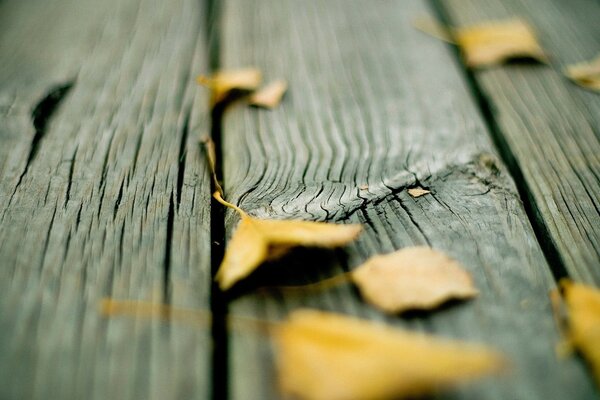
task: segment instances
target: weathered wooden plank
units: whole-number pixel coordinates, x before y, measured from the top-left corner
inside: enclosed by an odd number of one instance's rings
[[[474,73],[482,93],[489,103],[499,128],[499,133],[515,158],[515,167],[521,171],[534,208],[569,275],[575,279],[600,285],[600,96],[578,87],[563,77],[560,72],[566,65],[594,58],[600,49],[600,4],[594,1],[578,0],[569,3],[557,0],[494,1],[442,0],[454,24],[463,25],[518,15],[529,21],[536,31],[542,44],[551,55],[554,65],[511,65]]]
[[[426,2],[297,1],[264,1],[230,0],[225,3],[222,19],[221,56],[223,68],[254,65],[265,71],[266,79],[288,78],[291,87],[282,105],[274,111],[252,109],[240,104],[225,115],[222,137],[226,196],[255,216],[365,223],[367,232],[345,252],[297,252],[256,272],[236,293],[230,304],[230,313],[277,320],[297,307],[313,307],[363,316],[413,328],[433,331],[448,336],[485,342],[504,350],[513,361],[513,373],[456,391],[448,397],[482,399],[588,398],[593,392],[592,383],[579,360],[557,361],[553,350],[557,339],[546,292],[555,285],[513,183],[497,157],[453,53],[444,45],[412,29],[413,18],[431,12]],[[417,314],[407,318],[384,317],[361,301],[351,284],[327,291],[292,294],[278,290],[251,292],[264,284],[279,285],[312,281],[355,267],[372,254],[388,252],[411,244],[426,244],[444,250],[462,262],[473,274],[482,295],[473,302],[451,306],[433,314]],[[278,398],[272,351],[267,337],[257,333],[233,330],[230,340],[230,385],[233,399]],[[432,190],[432,195],[414,199],[404,190],[417,182]],[[229,236],[234,229],[238,218],[230,212],[225,222]]]
[[[193,74],[207,69],[204,2],[193,0],[165,2],[150,0],[112,1],[46,0],[42,1],[4,1],[0,5],[0,194],[0,398],[106,399],[111,398],[208,398],[210,391],[210,330],[174,322],[171,326],[157,318],[102,317],[97,310],[102,297],[159,302],[166,301],[179,306],[209,309],[210,267],[210,181],[196,141],[208,129],[207,102],[193,82]]]

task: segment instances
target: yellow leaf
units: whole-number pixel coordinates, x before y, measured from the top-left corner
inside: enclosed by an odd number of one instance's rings
[[[277,258],[285,254],[292,248],[298,246],[331,248],[344,245],[356,239],[362,229],[361,225],[351,224],[346,225],[296,220],[279,220],[259,219],[250,216],[238,208],[223,200],[218,192],[213,195],[224,204],[237,210],[241,216],[241,220],[228,245],[223,260],[217,273],[216,278],[222,290],[227,290],[241,279],[247,276],[266,260]]]
[[[572,344],[581,352],[592,368],[593,374],[598,385],[600,385],[600,291],[593,287],[564,280],[561,284],[568,309],[569,317],[569,331],[568,335]]]
[[[547,62],[547,57],[538,42],[533,31],[525,21],[517,18],[507,20],[487,22],[482,24],[455,29],[454,36],[463,53],[467,65],[471,67],[484,67],[502,63],[511,59],[524,58],[530,58],[543,62]]]
[[[496,352],[486,348],[459,342],[446,340],[429,335],[409,332],[354,318],[312,310],[299,310],[292,313],[288,320],[275,329],[273,334],[277,348],[277,365],[281,388],[284,394],[306,400],[390,399],[429,393],[439,388],[472,379],[488,373],[500,370],[505,360]]]
[[[377,307],[389,313],[397,313],[413,309],[430,309],[438,306],[450,299],[464,299],[473,297],[478,293],[474,286],[470,275],[455,261],[440,252],[427,247],[409,247],[390,254],[375,256],[353,271],[352,276],[353,280],[366,300]]]
[[[262,75],[259,69],[253,68],[246,68],[244,69],[229,70],[217,71],[214,75],[207,77],[202,75],[197,77],[197,82],[202,85],[209,87],[212,91],[212,104],[215,104],[223,100],[233,90],[243,90],[248,91],[255,90],[260,84],[262,80]]]
[[[565,71],[565,75],[579,85],[591,90],[600,91],[600,55],[593,60],[586,62],[584,62],[568,66]]]
[[[249,99],[249,103],[256,106],[261,107],[272,109],[276,107],[280,102],[287,89],[287,82],[283,80],[278,80],[273,82],[272,82],[254,93]]]
[[[420,187],[414,187],[416,188],[411,188],[407,190],[408,194],[414,198],[418,197],[431,193],[429,190],[424,189]]]

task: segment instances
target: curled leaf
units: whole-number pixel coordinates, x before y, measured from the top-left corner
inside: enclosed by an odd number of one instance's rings
[[[572,344],[579,350],[590,365],[592,369],[596,382],[600,387],[600,292],[598,289],[585,285],[563,280],[561,284],[568,310],[569,317],[568,319],[569,323],[568,336]]]
[[[262,75],[259,69],[253,68],[246,68],[242,69],[217,71],[214,75],[208,77],[202,75],[197,77],[197,82],[202,85],[209,87],[212,91],[212,104],[216,104],[225,99],[230,92],[234,90],[241,90],[248,91],[255,90],[260,84],[262,80]]]
[[[362,229],[361,225],[351,224],[346,225],[296,220],[280,220],[260,219],[249,216],[237,207],[223,201],[218,192],[213,196],[228,206],[236,209],[240,214],[241,220],[229,243],[223,260],[217,273],[216,278],[222,290],[227,290],[241,279],[247,276],[265,261],[277,258],[285,254],[291,249],[298,246],[331,248],[344,245],[356,239]]]
[[[287,82],[283,80],[278,80],[270,83],[257,91],[250,96],[249,103],[252,105],[272,109],[278,106],[281,100],[287,89]]]
[[[427,247],[409,247],[390,254],[374,256],[353,271],[352,276],[354,282],[358,287],[363,297],[373,305],[389,313],[398,313],[413,309],[432,309],[451,299],[465,299],[473,297],[478,293],[473,284],[471,276],[456,262],[443,253]]]
[[[454,36],[463,53],[466,64],[471,67],[484,67],[502,63],[512,59],[528,58],[547,63],[547,57],[539,44],[531,27],[524,21],[518,18],[514,18],[509,20],[488,22],[477,25],[454,29]]]
[[[565,75],[579,85],[585,88],[596,91],[600,91],[600,55],[592,60],[568,66],[565,71]]]
[[[429,335],[409,332],[354,318],[312,310],[299,310],[292,313],[288,320],[275,329],[274,336],[277,348],[277,363],[280,385],[284,394],[307,400],[333,400],[401,398],[429,393],[446,386],[473,379],[482,375],[501,370],[504,364],[504,358],[496,352],[484,347],[439,338]]]
[[[431,193],[429,190],[421,188],[422,187],[415,187],[407,190],[408,194],[412,197],[415,198]]]

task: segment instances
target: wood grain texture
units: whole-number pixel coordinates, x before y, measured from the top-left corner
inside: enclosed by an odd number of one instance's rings
[[[297,307],[311,307],[361,316],[405,327],[428,330],[446,336],[488,343],[507,353],[514,365],[510,374],[450,392],[441,398],[482,399],[537,399],[590,398],[595,391],[582,363],[574,358],[558,362],[553,351],[557,338],[546,293],[555,285],[513,183],[498,158],[451,49],[413,29],[412,20],[431,12],[427,3],[415,0],[366,2],[358,1],[229,0],[225,4],[222,17],[221,56],[223,68],[257,66],[265,72],[266,80],[287,79],[291,86],[281,105],[273,111],[253,109],[239,103],[225,115],[222,135],[226,197],[255,216],[363,223],[367,230],[354,245],[336,252],[299,250],[280,261],[263,266],[231,294],[230,313],[278,321]],[[296,293],[278,289],[256,291],[257,287],[314,281],[355,267],[371,255],[390,251],[413,244],[427,244],[451,254],[471,271],[482,295],[475,301],[449,306],[435,313],[417,313],[404,318],[385,317],[361,301],[351,284],[320,292]],[[233,331],[230,338],[230,386],[233,399],[260,399],[279,398],[270,342],[263,332]],[[405,189],[418,184],[431,190],[432,195],[410,198]],[[237,217],[230,212],[225,220],[229,236],[237,224]]]
[[[204,3],[196,0],[159,1],[151,0],[112,1],[46,0],[42,1],[2,1],[0,7],[0,243],[0,398],[7,399],[141,399],[208,398],[210,391],[211,330],[175,322],[169,324],[160,319],[129,316],[106,318],[99,314],[99,303],[102,297],[170,303],[180,306],[208,309],[210,281],[210,184],[197,138],[208,131],[208,103],[193,82],[193,74],[207,70]]]
[[[597,1],[579,0],[567,2],[556,0],[483,1],[459,0],[442,0],[452,23],[459,26],[494,19],[500,19],[517,15],[527,19],[535,30],[543,46],[551,54],[553,65],[511,65],[475,72],[476,80],[483,95],[489,103],[498,126],[500,135],[514,157],[516,166],[521,172],[539,221],[547,228],[549,238],[556,248],[569,275],[578,281],[600,284],[600,96],[579,87],[562,76],[561,71],[566,65],[593,58],[600,50],[600,5]]]

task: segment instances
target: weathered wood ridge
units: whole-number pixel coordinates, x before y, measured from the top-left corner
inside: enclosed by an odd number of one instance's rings
[[[496,346],[512,360],[512,373],[459,388],[439,397],[467,399],[589,399],[597,392],[583,362],[575,356],[558,361],[554,348],[559,339],[547,294],[563,276],[600,285],[600,97],[568,83],[555,68],[593,57],[600,47],[600,6],[592,1],[528,0],[413,0],[368,2],[357,0],[174,0],[166,3],[156,0],[7,0],[0,3],[0,343],[0,398],[116,399],[280,399],[268,334],[242,326],[220,329],[226,311],[233,315],[277,321],[299,306],[328,310]],[[313,282],[354,268],[370,256],[421,243],[447,252],[470,270],[481,293],[475,301],[452,304],[434,313],[413,313],[403,317],[386,316],[364,303],[351,283],[320,291],[287,291],[273,286]],[[365,231],[354,245],[335,251],[298,250],[279,261],[266,264],[226,295],[215,291],[211,278],[239,218],[211,200],[211,182],[199,139],[212,131],[220,158],[219,172],[227,198],[254,216],[365,224]],[[412,21],[425,15],[441,17],[454,26],[520,14],[532,23],[557,66],[512,65],[474,72],[465,71],[455,48],[413,29]],[[211,58],[221,68],[257,66],[267,81],[286,78],[291,86],[282,104],[272,112],[237,103],[211,117],[207,91],[195,85],[194,75],[210,71]],[[104,297],[166,304],[205,311],[215,309],[216,330],[161,315],[103,317],[98,306]],[[428,188],[432,194],[412,199],[406,189],[417,186]],[[209,18],[210,10],[219,10],[217,18]]]
[[[196,140],[201,132],[208,132],[208,103],[193,83],[192,74],[207,69],[204,8],[198,0],[158,1],[13,1],[1,3],[0,128],[0,208],[0,399],[54,398],[59,399],[156,398],[207,398],[210,393],[210,331],[144,318],[117,317],[109,320],[98,314],[101,297],[164,302],[195,308],[208,309],[210,281],[209,178]]]

